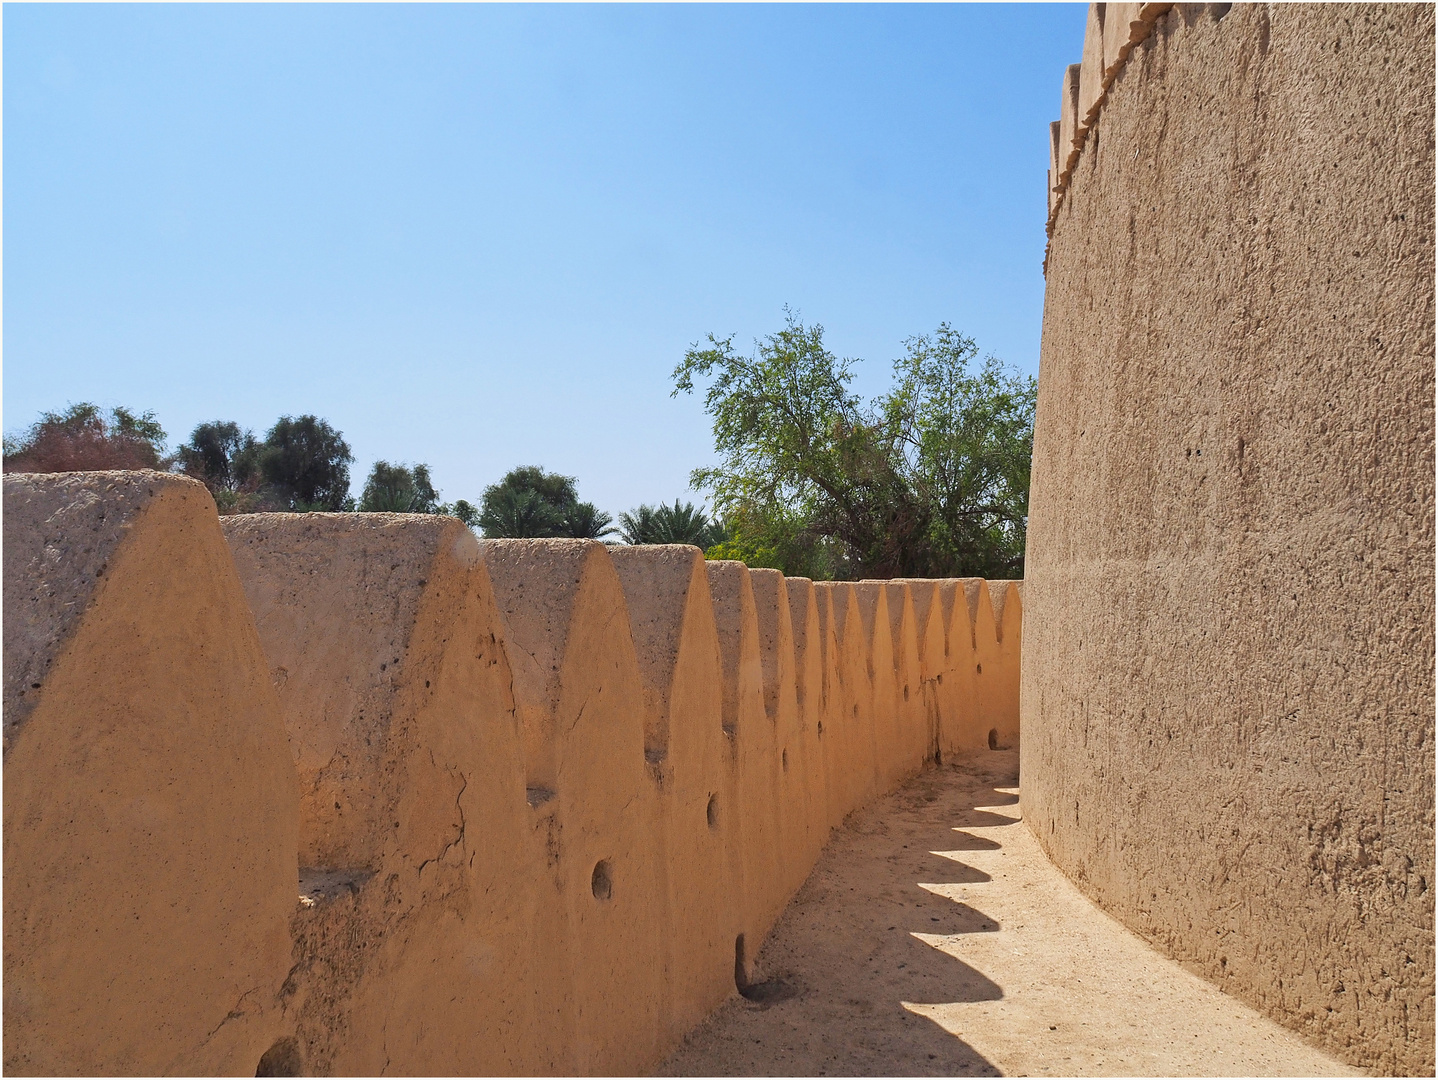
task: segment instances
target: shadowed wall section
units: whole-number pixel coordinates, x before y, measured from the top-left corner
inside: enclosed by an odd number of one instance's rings
[[[1434,8],[1430,5],[1161,5],[1095,4],[1074,98],[1066,91],[1058,130],[1026,572],[1021,747],[1025,820],[1057,864],[1108,911],[1221,986],[1362,1066],[1395,1073],[1433,1073],[1434,389]]]
[[[5,1051],[8,1071],[377,1074],[635,1073],[653,1066],[730,993],[763,994],[751,961],[838,821],[933,760],[937,746],[1002,707],[967,694],[927,695],[981,639],[1003,652],[992,610],[942,603],[939,582],[816,584],[671,546],[610,549],[594,541],[480,541],[452,518],[383,514],[252,515],[219,519],[203,486],[156,473],[6,476]],[[123,953],[71,948],[97,931],[125,944]]]

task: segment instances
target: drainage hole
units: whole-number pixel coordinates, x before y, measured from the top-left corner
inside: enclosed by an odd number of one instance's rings
[[[610,864],[608,860],[601,860],[596,865],[593,871],[591,882],[592,891],[595,898],[602,901],[608,901],[612,895],[612,880]]]
[[[297,1040],[293,1038],[282,1038],[271,1046],[262,1056],[258,1064],[255,1076],[259,1077],[276,1076],[302,1076],[300,1055]]]
[[[711,830],[718,828],[719,820],[719,811],[717,799],[717,795],[711,795],[707,802],[706,814],[708,825]]]
[[[988,735],[988,745],[991,750],[999,750],[998,739],[998,734],[997,729],[991,729]]]
[[[782,767],[783,771],[787,772],[789,767],[787,749],[782,751],[781,757]]]

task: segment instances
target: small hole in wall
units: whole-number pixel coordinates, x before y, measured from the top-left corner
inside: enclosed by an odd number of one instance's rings
[[[976,667],[976,671],[978,674],[982,674],[982,665],[977,663]]]
[[[999,750],[998,739],[998,734],[997,729],[991,729],[988,735],[988,745],[991,750]]]
[[[270,1047],[262,1056],[258,1064],[255,1076],[259,1077],[274,1076],[301,1076],[302,1072],[298,1043],[295,1038],[283,1038]]]
[[[741,995],[747,995],[750,985],[750,974],[745,945],[745,936],[741,933],[736,938],[735,947],[734,976],[736,988]]]
[[[903,697],[904,701],[908,702],[910,695],[910,690],[908,685],[905,685],[903,689]]]
[[[711,830],[718,828],[719,820],[719,811],[717,799],[717,795],[711,795],[708,801],[706,810],[706,814],[708,825]]]
[[[824,731],[824,727],[822,721],[817,722],[817,735],[822,737]]]
[[[789,767],[787,749],[782,751],[781,758],[782,767],[783,771],[787,772]]]
[[[596,864],[592,874],[591,885],[593,894],[596,899],[603,901],[611,900],[612,892],[612,880],[610,863],[606,860],[602,860]]]

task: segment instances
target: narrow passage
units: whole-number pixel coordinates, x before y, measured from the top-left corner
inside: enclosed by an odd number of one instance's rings
[[[1163,956],[1095,907],[1048,861],[1018,816],[1017,752],[1000,750],[927,772],[848,819],[782,917],[758,957],[756,978],[768,981],[760,1000],[731,997],[658,1071],[664,1075],[1360,1075]]]

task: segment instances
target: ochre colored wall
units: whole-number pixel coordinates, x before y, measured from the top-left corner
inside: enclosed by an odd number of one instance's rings
[[[355,868],[320,866],[355,883],[355,891],[321,895],[300,915],[296,959],[305,963],[291,1014],[306,1069],[327,1072],[405,1071],[635,1072],[654,1064],[736,988],[769,930],[814,863],[834,822],[932,757],[911,595],[939,588],[933,581],[874,587],[811,583],[731,562],[707,562],[690,547],[609,548],[591,541],[484,541],[468,586],[478,632],[454,635],[451,609],[430,598],[469,535],[454,522],[388,515],[308,515],[237,518],[224,523],[274,666],[311,690],[281,700],[293,731],[308,730],[316,717],[385,746],[344,783],[385,795],[356,800],[378,821],[408,818],[430,803],[433,825]],[[430,669],[413,657],[416,641],[432,641],[474,698],[473,708],[445,710],[428,733],[399,707]],[[447,826],[434,778],[411,787],[414,760],[434,773],[492,777],[477,793],[471,783],[456,803],[487,843],[443,847]],[[393,903],[419,855],[437,847],[458,855],[460,888]],[[836,590],[848,599],[843,651],[822,649],[818,597]],[[347,721],[367,680],[396,688],[390,712]],[[937,723],[962,728],[1003,705],[956,699]],[[425,978],[455,941],[467,942],[468,970],[451,962],[441,983]],[[995,636],[985,592],[978,633]],[[960,620],[966,650],[976,629],[965,605]],[[903,709],[900,676],[910,679],[912,707]],[[866,587],[876,602],[866,621],[860,597]],[[896,594],[901,617],[889,618],[886,592]],[[892,660],[894,625],[908,643]],[[436,986],[459,995],[460,1004],[446,1007]],[[305,803],[326,820],[334,803]],[[876,657],[896,673],[875,678]],[[874,684],[892,688],[876,704]]]
[[[252,1073],[260,1057],[286,1030],[278,996],[290,967],[290,920],[296,905],[296,781],[270,673],[209,495],[200,483],[151,472],[4,476],[4,664],[6,673],[4,775],[4,1064],[7,1074],[173,1074]]]
[[[202,486],[154,473],[6,478],[6,1063],[10,1071],[255,1073],[257,1065],[317,1074],[632,1073],[652,1066],[713,1008],[751,979],[759,946],[843,815],[928,763],[946,732],[968,729],[997,706],[973,698],[924,696],[949,671],[950,613],[970,656],[976,623],[938,600],[938,582],[823,586],[704,557],[693,547],[608,548],[592,541],[480,541],[453,519],[391,514],[252,515],[219,520]],[[99,930],[125,951],[72,949]],[[100,876],[72,875],[104,840]],[[995,636],[985,593],[976,630]],[[81,811],[86,828],[64,829],[58,817]],[[837,592],[845,618],[836,626],[828,600]],[[194,896],[179,910],[162,897]]]
[[[1109,912],[1208,978],[1359,1065],[1390,1072],[1434,1070],[1433,838],[1434,718],[1434,8],[1430,5],[1174,5],[1111,5],[1091,17],[1077,104],[1064,100],[1054,171],[1066,175],[1053,201],[1024,598],[1021,749],[1024,817],[1056,863]],[[1152,20],[1122,64],[1102,42],[1128,40]]]

